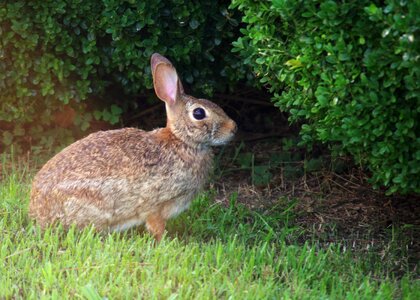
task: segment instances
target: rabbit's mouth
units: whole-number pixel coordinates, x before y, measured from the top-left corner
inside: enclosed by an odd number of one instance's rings
[[[210,143],[211,146],[221,146],[226,144],[232,140],[237,130],[237,126],[235,122],[231,120],[229,121],[224,124],[219,128],[218,129],[215,125],[213,128],[211,135],[212,137]]]
[[[213,139],[210,144],[212,146],[221,146],[225,145],[231,141],[233,139],[234,135],[235,134],[231,134],[231,135],[222,139]]]

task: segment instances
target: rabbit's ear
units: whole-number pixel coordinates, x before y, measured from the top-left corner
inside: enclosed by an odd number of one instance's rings
[[[183,94],[183,88],[175,69],[169,60],[157,53],[154,53],[151,58],[151,65],[154,87],[156,95],[162,100],[171,105],[175,104],[179,94]]]

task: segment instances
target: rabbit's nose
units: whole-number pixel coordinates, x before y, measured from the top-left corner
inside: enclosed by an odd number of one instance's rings
[[[228,124],[228,128],[230,128],[230,130],[234,135],[237,131],[237,125],[235,121],[231,120],[230,120]]]

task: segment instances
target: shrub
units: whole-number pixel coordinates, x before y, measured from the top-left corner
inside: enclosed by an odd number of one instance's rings
[[[317,141],[328,142],[336,150],[352,154],[357,161],[367,166],[372,174],[371,180],[375,185],[388,187],[388,193],[420,192],[420,149],[419,126],[420,96],[419,92],[420,76],[419,47],[420,1],[366,1],[293,1],[285,0],[267,1],[233,0],[233,6],[244,12],[243,22],[247,25],[242,31],[243,35],[233,44],[260,79],[258,84],[266,86],[274,93],[273,102],[281,109],[289,112],[291,121],[306,120],[301,130],[302,140],[308,144]]]
[[[132,109],[135,96],[152,87],[149,63],[152,52],[158,52],[167,56],[173,61],[185,82],[200,94],[209,94],[215,89],[223,89],[235,82],[241,77],[242,64],[230,52],[231,42],[235,37],[237,22],[224,1],[203,1],[199,3],[187,0],[165,1],[106,0],[102,1],[87,0],[83,1],[30,1],[19,0],[0,2],[0,130],[0,146],[29,143],[35,145],[50,147],[58,142],[69,143],[64,138],[69,136],[69,130],[61,128],[75,123],[81,130],[86,130],[94,118],[116,123],[123,110]],[[76,113],[84,110],[95,98],[102,108],[94,113]],[[74,119],[58,120],[67,111],[73,111]]]

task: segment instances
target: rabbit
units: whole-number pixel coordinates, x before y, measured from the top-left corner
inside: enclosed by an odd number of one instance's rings
[[[136,128],[127,128],[97,132],[73,143],[57,154],[44,165],[34,178],[30,196],[29,215],[43,228],[60,222],[66,229],[74,223],[79,229],[92,224],[96,230],[106,232],[121,231],[144,223],[148,231],[157,241],[161,240],[168,219],[175,217],[188,208],[192,200],[202,189],[212,168],[213,153],[211,147],[224,145],[232,139],[237,129],[236,123],[226,115],[220,107],[208,100],[195,98],[184,93],[184,89],[175,69],[169,60],[155,52],[151,58],[151,67],[154,87],[157,97],[165,103],[167,119],[166,127],[147,132]]]

